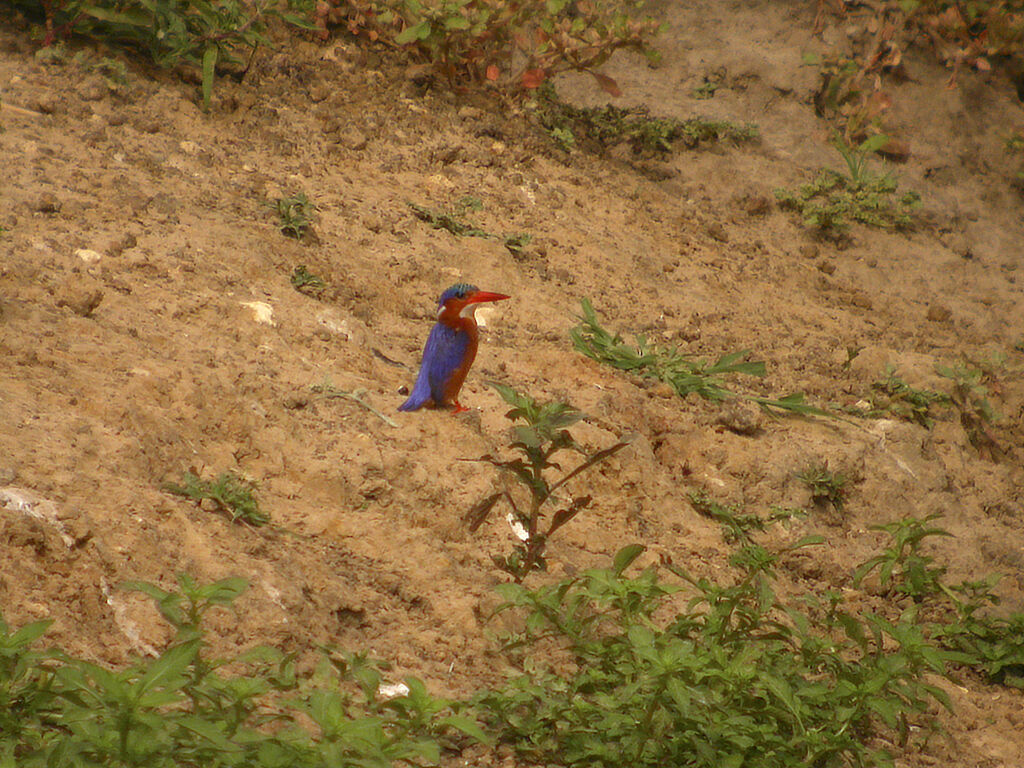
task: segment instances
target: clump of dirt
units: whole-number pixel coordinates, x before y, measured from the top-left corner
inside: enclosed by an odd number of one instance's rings
[[[168,640],[148,603],[115,589],[128,578],[170,585],[179,571],[207,581],[239,574],[252,582],[237,615],[213,628],[224,647],[269,643],[293,651],[325,644],[370,650],[444,694],[463,694],[497,681],[500,670],[484,632],[500,575],[490,557],[510,551],[515,535],[500,518],[470,534],[462,514],[501,485],[491,467],[463,460],[500,452],[509,439],[504,403],[484,382],[492,379],[579,407],[589,415],[573,432],[591,450],[628,438],[631,445],[568,490],[593,495],[594,503],[548,544],[548,579],[604,563],[624,542],[637,541],[700,575],[725,574],[730,546],[688,500],[694,490],[757,512],[779,505],[813,510],[777,538],[822,532],[830,543],[789,563],[785,578],[792,591],[848,588],[853,568],[883,541],[870,525],[937,512],[955,537],[931,548],[956,580],[1000,571],[1005,610],[1024,610],[1024,506],[1022,362],[1021,199],[1001,173],[1005,130],[1024,126],[1024,112],[1009,80],[963,72],[957,91],[925,56],[906,63],[914,77],[895,88],[894,116],[914,139],[900,181],[923,196],[924,224],[906,235],[855,227],[845,242],[818,241],[775,204],[772,192],[840,162],[813,110],[814,72],[800,65],[800,51],[842,43],[813,37],[813,9],[768,2],[665,4],[664,64],[656,70],[629,60],[612,62],[625,107],[643,106],[680,121],[698,115],[760,126],[760,144],[672,154],[648,174],[615,158],[564,152],[527,121],[405,79],[401,67],[366,68],[357,49],[339,41],[262,54],[242,82],[218,81],[211,114],[200,111],[194,86],[130,66],[126,85],[101,79],[87,61],[41,64],[17,35],[0,31],[0,152],[5,159],[0,241],[0,513],[0,605],[12,625],[53,616],[50,639],[71,652],[114,664]],[[676,395],[578,356],[568,340],[581,297],[589,297],[607,324],[707,358],[748,348],[769,364],[766,378],[742,384],[760,396],[802,391],[818,406],[855,406],[892,365],[914,387],[949,392],[935,366],[1000,358],[986,391],[1001,419],[982,426],[1001,454],[980,450],[956,408],[939,409],[932,429],[912,421],[770,418]],[[462,280],[514,296],[493,311],[462,398],[474,411],[456,418],[442,412],[394,413],[413,377],[440,291]],[[954,717],[939,714],[952,737],[907,765],[1024,765],[1020,693],[965,678]],[[274,526],[249,528],[163,490],[191,470],[208,479],[228,470],[253,481]],[[471,217],[484,232],[530,234],[517,253],[497,239],[458,237],[419,220],[409,204],[449,210],[468,196],[483,204]],[[823,462],[852,479],[841,513],[817,514],[797,472]],[[301,193],[316,205],[311,237],[283,237],[275,201]],[[566,77],[558,90],[583,107],[603,99],[588,79]],[[325,285],[303,294],[291,282],[299,265]],[[718,85],[711,100],[694,95],[711,72]],[[354,397],[324,397],[323,383]]]

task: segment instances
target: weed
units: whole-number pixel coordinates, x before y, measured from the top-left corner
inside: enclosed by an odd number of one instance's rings
[[[171,493],[191,499],[197,503],[207,499],[212,500],[219,511],[224,514],[233,522],[240,521],[256,527],[269,523],[270,517],[260,509],[255,493],[255,485],[231,472],[224,472],[213,481],[205,481],[192,471],[184,473],[181,485],[169,483],[164,485],[164,489]]]
[[[898,374],[894,367],[887,365],[885,369],[885,378],[872,383],[872,388],[876,394],[871,396],[871,410],[861,413],[869,417],[874,417],[889,414],[904,420],[913,422],[930,429],[934,422],[929,411],[933,405],[950,404],[951,398],[947,395],[932,390],[911,388]]]
[[[247,586],[239,577],[202,585],[182,574],[174,591],[145,582],[129,582],[123,587],[150,595],[163,617],[177,630],[173,641],[157,658],[138,661],[124,669],[112,670],[56,652],[38,654],[27,647],[45,631],[48,622],[32,623],[14,633],[0,620],[0,696],[9,696],[0,712],[0,757],[4,765],[35,766],[102,765],[106,766],[168,768],[186,765],[314,768],[326,765],[357,765],[369,768],[390,768],[395,764],[437,764],[442,746],[466,739],[488,741],[475,721],[458,713],[458,704],[430,696],[419,679],[406,678],[404,695],[387,700],[379,693],[381,678],[376,665],[360,655],[326,657],[314,673],[298,673],[293,656],[264,646],[228,659],[210,656],[203,619],[212,608],[230,608]]]
[[[873,135],[854,149],[837,136],[834,144],[846,163],[848,175],[829,169],[823,169],[812,183],[803,185],[796,190],[776,189],[775,194],[782,207],[792,209],[800,213],[805,224],[828,236],[838,236],[854,221],[879,228],[905,229],[914,225],[913,213],[920,203],[920,196],[915,192],[907,192],[894,199],[898,185],[892,174],[876,175],[868,170],[867,159],[887,137]]]
[[[848,345],[846,349],[846,359],[842,365],[842,371],[848,371],[851,367],[853,362],[860,354],[864,350],[864,346],[850,346]]]
[[[330,0],[333,6],[343,6],[341,13],[353,33],[407,47],[426,59],[450,85],[488,82],[519,90],[532,90],[559,72],[574,70],[590,73],[605,91],[619,96],[616,81],[596,71],[618,50],[633,49],[656,61],[658,56],[648,43],[660,28],[655,22],[639,17],[642,1],[577,3],[566,0],[378,0]],[[326,33],[326,13],[321,22]]]
[[[629,143],[636,154],[664,153],[671,152],[675,143],[680,141],[689,147],[721,141],[739,144],[757,140],[759,135],[757,127],[751,124],[741,126],[727,121],[697,118],[681,121],[671,118],[653,118],[645,106],[626,109],[608,105],[597,108],[578,108],[562,102],[558,97],[552,85],[546,83],[538,92],[535,100],[529,104],[542,127],[565,149],[575,146],[588,146],[602,151],[621,143]]]
[[[740,395],[726,388],[723,377],[737,374],[761,377],[766,375],[765,362],[748,360],[751,353],[747,350],[723,355],[713,363],[694,359],[682,353],[676,348],[666,348],[649,344],[644,336],[635,334],[633,345],[626,343],[621,336],[612,334],[599,324],[593,305],[584,297],[581,301],[582,315],[578,318],[579,324],[569,331],[574,348],[585,356],[618,369],[632,372],[645,378],[652,378],[669,383],[682,398],[693,392],[708,400],[719,401],[741,397],[756,403],[767,411],[811,415],[829,415],[827,411],[805,404],[802,393],[796,393],[777,399],[751,395]]]
[[[462,217],[467,210],[480,211],[484,205],[477,197],[463,197],[452,210],[433,209],[413,203],[407,203],[417,218],[429,224],[436,229],[443,229],[458,237],[477,237],[500,241],[513,256],[521,259],[525,248],[532,240],[532,235],[525,233],[515,233],[507,235],[499,235],[488,232],[477,226],[464,220]]]
[[[886,531],[893,541],[882,553],[866,561],[857,568],[854,575],[854,586],[859,586],[865,577],[877,568],[880,586],[886,590],[909,596],[918,602],[939,592],[941,580],[945,572],[945,567],[933,567],[934,558],[920,553],[920,545],[926,538],[937,536],[952,536],[949,532],[937,526],[929,526],[930,522],[942,516],[937,513],[920,520],[908,518],[882,525],[872,526],[872,530]]]
[[[45,50],[62,38],[76,34],[146,53],[157,66],[169,69],[185,64],[200,69],[203,106],[209,106],[216,70],[228,67],[237,68],[243,65],[243,51],[248,51],[250,60],[259,45],[270,45],[265,36],[266,20],[277,15],[294,25],[306,27],[308,23],[296,15],[279,11],[277,4],[261,0],[251,4],[240,0],[170,0],[166,2],[138,2],[126,3],[121,0],[49,0],[41,3],[42,19],[46,30],[42,45]],[[25,6],[31,18],[39,18],[40,5],[26,0],[16,0],[16,4]]]
[[[590,504],[591,496],[570,497],[551,514],[546,530],[542,530],[542,523],[548,508],[562,503],[556,494],[567,482],[621,450],[627,444],[618,443],[604,450],[589,454],[565,428],[580,420],[584,415],[565,403],[556,402],[540,403],[530,396],[518,392],[510,387],[492,382],[491,385],[512,408],[505,416],[516,425],[512,428],[514,439],[510,447],[520,454],[517,458],[506,460],[486,455],[477,460],[489,463],[512,476],[529,495],[528,503],[524,508],[517,503],[515,494],[508,490],[493,494],[477,503],[465,516],[471,531],[476,531],[499,500],[505,499],[511,508],[509,520],[520,539],[509,556],[492,556],[497,567],[513,576],[519,584],[532,570],[546,570],[544,554],[547,542],[554,533]],[[563,451],[573,451],[582,455],[584,460],[572,470],[557,478],[549,478],[549,469],[560,470],[560,466],[552,460],[552,456]]]
[[[293,287],[299,292],[313,297],[318,299],[326,287],[326,283],[318,276],[308,271],[305,265],[297,265],[293,271],[290,280]]]
[[[981,580],[962,583],[942,590],[953,600],[956,613],[956,619],[936,626],[932,634],[946,646],[960,655],[959,661],[980,671],[994,682],[1024,689],[1024,613],[1018,612],[1005,617],[987,615],[980,612],[983,607],[999,605],[999,599],[991,590],[999,579],[991,576]]]
[[[617,553],[612,568],[595,570],[533,591],[512,583],[497,588],[504,600],[498,611],[518,610],[523,616],[523,630],[507,638],[507,648],[526,651],[521,671],[502,689],[481,694],[478,706],[523,763],[595,768],[662,766],[782,768],[797,765],[827,766],[889,764],[890,756],[868,746],[876,735],[906,741],[911,719],[937,701],[952,707],[944,691],[926,681],[925,674],[944,674],[948,654],[927,642],[909,613],[894,622],[869,613],[845,612],[838,594],[811,616],[779,601],[773,588],[772,553],[747,546],[738,561],[746,565],[737,584],[726,586],[695,578],[669,563],[668,567],[683,583],[665,584],[652,567],[629,579],[623,572],[644,548],[634,544]],[[684,589],[692,595],[684,611],[665,621],[670,596]],[[555,642],[565,655],[547,667],[530,649],[541,642],[548,653]]]
[[[285,235],[300,239],[305,235],[311,224],[315,207],[303,192],[298,194],[278,199],[273,206],[276,210],[279,218],[279,228]]]
[[[692,95],[695,99],[702,100],[707,100],[713,98],[718,89],[723,87],[719,79],[705,76],[701,85],[697,87],[693,90]]]
[[[1005,451],[991,433],[988,426],[1000,418],[989,401],[992,388],[997,385],[996,368],[1000,362],[982,362],[965,360],[953,366],[936,366],[936,371],[939,375],[949,379],[954,385],[950,400],[960,413],[960,421],[970,441],[980,453],[995,461],[1006,457]]]
[[[877,570],[880,585],[884,590],[907,596],[931,610],[946,613],[946,618],[925,624],[924,631],[952,652],[947,659],[984,673],[992,682],[1024,688],[1024,613],[1014,613],[1004,617],[991,615],[983,610],[1001,602],[991,590],[999,580],[997,575],[949,586],[944,581],[945,567],[935,565],[935,559],[920,552],[921,542],[930,537],[952,535],[947,531],[930,523],[941,515],[933,514],[922,520],[907,518],[872,528],[890,534],[890,544],[884,551],[861,564],[854,573],[854,585],[859,586],[867,575]]]
[[[812,501],[817,505],[831,504],[836,510],[841,512],[844,506],[847,490],[848,478],[842,474],[829,470],[827,463],[812,465],[796,474],[797,479],[804,483],[811,492]]]
[[[803,510],[773,506],[768,517],[763,518],[755,514],[743,513],[738,506],[725,505],[715,501],[704,491],[689,493],[690,502],[698,513],[717,521],[723,526],[725,542],[732,543],[752,544],[751,531],[764,532],[770,524],[784,520],[806,516]]]

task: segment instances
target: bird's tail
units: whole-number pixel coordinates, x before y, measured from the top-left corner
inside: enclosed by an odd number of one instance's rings
[[[425,386],[421,386],[419,380],[409,397],[405,402],[398,407],[397,411],[415,411],[432,401],[429,385],[424,382]]]

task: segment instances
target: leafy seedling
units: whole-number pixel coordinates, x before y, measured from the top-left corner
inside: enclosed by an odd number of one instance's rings
[[[960,421],[972,445],[983,455],[994,461],[1005,459],[1008,454],[991,433],[989,425],[1001,418],[989,401],[993,386],[997,386],[995,364],[965,360],[953,366],[936,366],[936,371],[939,375],[949,379],[954,385],[950,400],[960,413]]]
[[[318,276],[308,271],[305,265],[299,265],[294,268],[290,280],[293,287],[299,292],[318,299],[326,287],[326,283]]]
[[[891,174],[877,175],[869,170],[868,159],[889,137],[877,135],[869,138],[856,147],[849,146],[837,136],[833,144],[846,162],[847,174],[831,169],[822,169],[812,183],[800,186],[797,190],[776,189],[775,194],[781,206],[798,212],[807,226],[828,237],[840,237],[853,221],[878,228],[891,229],[908,229],[914,224],[914,213],[920,202],[920,196],[914,191],[895,196],[899,184]]]
[[[854,574],[854,586],[858,587],[866,576],[877,569],[880,586],[887,591],[909,596],[917,602],[940,592],[941,580],[945,572],[945,567],[932,566],[935,559],[920,552],[923,540],[936,536],[947,537],[953,534],[929,523],[943,515],[935,513],[923,519],[907,518],[887,524],[872,526],[872,530],[884,531],[890,535],[891,542],[883,553],[867,560],[857,568]]]
[[[825,463],[810,466],[804,470],[796,474],[797,479],[804,483],[811,492],[812,501],[819,506],[830,504],[840,513],[843,509],[847,492],[848,478],[840,473],[831,471]]]
[[[476,198],[467,196],[461,199],[453,210],[433,209],[413,203],[407,203],[417,218],[427,223],[435,229],[443,229],[458,237],[477,237],[500,241],[513,256],[521,258],[524,249],[532,239],[531,235],[524,233],[516,233],[504,236],[491,233],[463,219],[463,214],[468,210],[476,211],[482,209],[482,203]]]
[[[279,219],[278,227],[285,235],[301,240],[311,225],[315,207],[303,192],[295,195],[278,199],[275,206]]]
[[[871,410],[860,413],[869,417],[878,417],[884,415],[891,415],[904,420],[913,422],[930,429],[934,423],[931,413],[932,406],[951,403],[951,397],[942,393],[925,389],[916,389],[910,386],[900,377],[893,366],[887,365],[885,369],[885,378],[872,383],[873,393],[870,398]]]
[[[700,514],[722,524],[726,543],[753,544],[752,533],[765,531],[770,524],[796,517],[805,517],[806,513],[802,510],[773,506],[767,518],[763,518],[756,514],[745,513],[737,506],[723,504],[714,500],[704,491],[689,493],[689,499],[694,508]]]
[[[261,510],[255,494],[255,485],[231,472],[224,472],[214,480],[202,480],[194,471],[184,472],[181,484],[166,483],[163,488],[168,492],[188,498],[198,503],[206,499],[211,500],[219,511],[233,522],[243,522],[256,527],[262,526],[270,521],[269,516]]]
[[[643,335],[635,334],[633,344],[626,343],[620,335],[611,333],[601,326],[591,302],[585,298],[581,300],[582,315],[578,317],[579,324],[569,331],[575,349],[586,356],[620,370],[629,371],[644,378],[651,378],[668,383],[681,398],[694,393],[707,400],[718,401],[740,398],[755,402],[768,412],[808,415],[832,416],[829,412],[805,403],[803,393],[794,393],[781,398],[771,398],[737,393],[727,388],[723,377],[733,375],[766,376],[765,362],[748,360],[751,354],[748,350],[723,355],[714,362],[696,359],[680,352],[676,347],[668,348],[650,344]]]
[[[542,403],[507,386],[492,382],[491,385],[512,408],[505,415],[513,424],[514,439],[510,446],[519,455],[512,459],[501,459],[488,454],[476,460],[491,464],[511,476],[528,495],[526,506],[520,504],[515,493],[507,489],[482,499],[465,516],[471,531],[477,530],[500,500],[504,499],[511,509],[509,521],[519,540],[510,555],[492,557],[496,566],[512,576],[518,584],[532,571],[547,569],[544,554],[547,542],[554,533],[591,504],[591,495],[562,499],[556,494],[566,483],[624,448],[627,443],[619,443],[591,454],[574,439],[566,428],[583,418],[583,414],[573,407],[561,402]],[[584,460],[572,470],[555,479],[549,470],[561,471],[560,465],[551,460],[553,456],[564,451],[577,452]],[[551,507],[555,507],[544,529],[544,519]]]

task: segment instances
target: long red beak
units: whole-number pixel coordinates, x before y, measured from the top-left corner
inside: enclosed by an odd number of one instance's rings
[[[511,298],[510,296],[502,294],[483,291],[477,291],[465,298],[466,304],[472,304],[477,303],[498,301]]]

